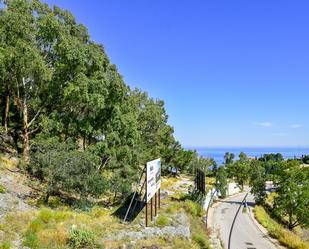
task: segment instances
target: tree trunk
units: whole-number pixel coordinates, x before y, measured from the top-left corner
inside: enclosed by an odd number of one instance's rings
[[[23,128],[22,135],[23,153],[23,158],[26,163],[30,162],[29,161],[29,153],[30,149],[29,142],[28,122],[28,112],[27,107],[25,104],[23,107]]]
[[[29,155],[30,148],[29,143],[28,118],[28,109],[27,105],[26,94],[23,95],[25,95],[23,99],[22,106],[23,121],[22,138],[23,158],[26,163],[28,163],[30,158]],[[23,83],[25,88],[25,83],[23,78]]]
[[[5,98],[5,104],[4,119],[3,121],[5,133],[8,133],[8,121],[9,113],[10,97],[8,91]]]
[[[44,203],[47,204],[48,204],[48,202],[50,195],[49,191],[48,190],[44,199]]]

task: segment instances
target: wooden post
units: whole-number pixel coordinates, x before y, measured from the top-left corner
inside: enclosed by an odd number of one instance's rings
[[[157,193],[155,193],[155,218],[157,215]]]
[[[145,213],[145,226],[148,227],[148,204],[146,200]]]
[[[151,221],[153,221],[153,196],[150,201],[151,209]]]
[[[159,187],[158,194],[158,207],[160,210],[160,189]]]

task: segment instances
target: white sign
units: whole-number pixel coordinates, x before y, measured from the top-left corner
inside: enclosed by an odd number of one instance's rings
[[[156,159],[147,163],[147,194],[146,198],[147,204],[152,197],[153,197],[160,187],[161,181],[160,179],[161,175],[161,164],[160,159]]]

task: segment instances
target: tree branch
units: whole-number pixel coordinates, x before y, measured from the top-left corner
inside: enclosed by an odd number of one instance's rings
[[[291,226],[292,229],[301,224],[298,222],[298,220],[294,222]]]
[[[103,160],[102,158],[102,163],[101,164],[98,168],[99,171],[105,168],[106,165],[111,158],[109,157],[107,157],[104,161],[104,162],[103,164]]]
[[[38,127],[34,129],[27,133],[29,134],[29,135],[37,131],[37,129],[38,131],[40,127],[38,125]]]
[[[27,127],[28,129],[39,115],[42,109],[41,107],[38,112],[37,112],[32,120],[28,123]]]

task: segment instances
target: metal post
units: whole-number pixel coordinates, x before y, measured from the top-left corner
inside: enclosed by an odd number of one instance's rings
[[[231,249],[230,244],[231,246],[231,238],[234,225],[238,214],[242,206],[245,201],[248,194],[249,193],[247,193],[244,198],[239,207],[233,220],[229,235],[228,245],[228,249]]]
[[[135,191],[133,195],[128,208],[123,221],[125,222],[126,220],[132,205],[134,200],[137,193],[137,191]],[[147,166],[145,166],[139,179],[138,184],[140,184],[140,182],[145,171],[146,167]],[[138,202],[135,202],[135,206],[134,206],[133,210],[135,210],[136,204]],[[143,184],[141,190],[142,190],[144,183]]]

